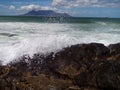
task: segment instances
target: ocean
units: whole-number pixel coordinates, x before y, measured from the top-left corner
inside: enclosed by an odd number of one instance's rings
[[[50,53],[51,52],[57,52],[60,50],[61,50],[66,47],[77,44],[88,43],[93,43],[91,42],[98,43],[102,43],[107,46],[107,45],[120,42],[120,18],[62,18],[64,17],[56,18],[37,17],[9,16],[0,16],[0,59],[3,64],[4,65],[5,65],[14,60],[17,60],[24,55],[28,55],[31,57],[36,53],[38,53],[46,55]]]

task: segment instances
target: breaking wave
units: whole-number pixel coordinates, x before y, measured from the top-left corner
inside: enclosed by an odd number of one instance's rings
[[[120,24],[112,23],[101,22],[93,23],[51,23],[47,23],[29,22],[0,22],[0,59],[4,65],[16,59],[16,60],[24,55],[28,55],[31,57],[36,53],[45,54],[45,55],[51,52],[57,52],[63,48],[66,47],[76,44],[85,43],[92,43],[90,42],[102,43],[106,45],[110,44],[111,43],[116,43],[120,41]]]

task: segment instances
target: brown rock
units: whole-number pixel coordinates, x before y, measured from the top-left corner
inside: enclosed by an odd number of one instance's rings
[[[1,66],[0,69],[0,89],[3,90],[107,90],[120,90],[120,44],[114,44],[110,45],[107,47],[102,44],[95,43],[91,43],[89,44],[84,44],[74,45],[70,47],[65,48],[55,54],[53,52],[46,56],[38,54],[35,54],[33,58],[31,58],[27,55],[21,57],[19,62],[10,63],[8,66]]]

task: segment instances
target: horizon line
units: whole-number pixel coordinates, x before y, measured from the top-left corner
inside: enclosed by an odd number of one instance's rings
[[[44,17],[49,18],[49,17],[36,15],[29,16],[31,15],[26,16],[22,15],[0,15],[0,17],[5,17],[9,16],[14,17]],[[107,18],[105,19],[110,18],[120,18],[120,17],[96,17],[98,16],[94,17],[91,17],[87,16],[89,17],[77,16],[72,16],[70,17],[62,17],[65,18]],[[55,18],[60,18],[58,17],[52,17]]]

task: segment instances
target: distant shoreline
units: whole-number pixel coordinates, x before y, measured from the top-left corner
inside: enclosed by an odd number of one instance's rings
[[[50,18],[79,18],[83,19],[87,18],[88,19],[93,19],[91,18],[96,19],[96,18],[99,19],[120,19],[120,17],[77,17],[73,16],[69,17],[48,17],[38,16],[32,15],[34,16],[28,16],[16,15],[1,15],[0,17],[37,17]]]

